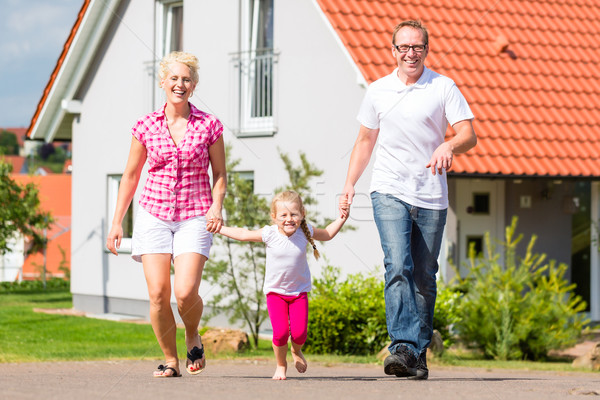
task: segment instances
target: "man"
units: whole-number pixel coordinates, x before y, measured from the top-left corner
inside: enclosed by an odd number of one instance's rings
[[[369,163],[375,144],[379,141],[370,189],[374,215],[384,253],[386,320],[391,343],[389,347],[390,354],[384,362],[385,374],[416,379],[427,379],[426,350],[431,341],[436,289],[437,258],[439,254],[448,205],[446,172],[451,168],[454,154],[463,153],[475,146],[477,139],[472,125],[473,115],[466,101],[452,80],[428,69],[424,64],[429,51],[428,32],[419,21],[404,21],[395,27],[392,37],[392,54],[398,64],[393,73],[376,81],[369,86],[357,118],[361,125],[351,156],[342,198],[347,198],[350,205],[355,194],[354,186]],[[444,141],[448,123],[457,134],[451,139]]]

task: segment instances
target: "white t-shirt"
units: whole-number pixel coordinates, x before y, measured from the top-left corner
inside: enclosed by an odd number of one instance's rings
[[[306,255],[308,241],[301,228],[300,228],[289,237],[279,232],[277,225],[265,226],[262,231],[262,239],[266,246],[266,263],[265,280],[263,291],[266,294],[272,292],[284,295],[294,296],[311,290],[311,276]],[[313,235],[313,228],[309,223],[308,226],[311,236]]]
[[[433,175],[426,166],[435,150],[444,140],[447,127],[463,120],[473,119],[474,117],[464,97],[451,79],[426,68],[416,83],[408,86],[402,83],[397,75],[397,68],[392,73],[370,84],[356,119],[364,126],[371,129],[380,128],[370,190],[393,195],[414,206],[440,210],[448,207],[448,191],[445,171],[441,174]]]

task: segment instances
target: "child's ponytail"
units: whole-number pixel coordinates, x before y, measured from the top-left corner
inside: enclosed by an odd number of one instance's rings
[[[301,228],[307,239],[310,243],[313,248],[313,253],[316,259],[318,260],[320,256],[320,254],[312,237],[305,219],[303,219],[301,223]]]

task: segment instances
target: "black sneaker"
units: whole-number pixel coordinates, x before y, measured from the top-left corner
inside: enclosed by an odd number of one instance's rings
[[[408,377],[408,379],[417,380],[424,380],[428,379],[428,370],[426,358],[426,352],[422,352],[416,362],[416,374],[417,375]]]
[[[384,362],[384,372],[388,375],[394,375],[398,377],[408,377],[417,375],[416,365],[417,361],[415,356],[413,354],[407,347],[402,345],[398,349],[395,353],[387,357]]]

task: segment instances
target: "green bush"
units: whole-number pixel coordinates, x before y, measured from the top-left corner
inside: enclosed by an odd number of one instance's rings
[[[44,289],[43,281],[39,280],[24,280],[20,282],[7,282],[9,281],[0,282],[0,293],[4,292],[6,293],[35,291],[52,290],[57,290],[61,291],[70,289],[70,281],[58,278],[49,278],[46,282],[46,288]]]
[[[459,310],[462,293],[457,286],[444,283],[443,281],[439,280],[437,284],[437,293],[435,309],[433,320],[433,328],[438,331],[439,331],[444,343],[444,348],[450,347],[455,341],[455,336],[452,334],[451,327],[460,319]]]
[[[309,295],[309,324],[308,337],[305,346],[306,351],[318,354],[342,354],[363,355],[376,354],[389,342],[386,326],[384,295],[383,297],[384,281],[374,276],[366,276],[359,274],[349,275],[345,282],[339,282],[340,269],[330,266],[323,268],[322,277],[313,281],[313,289]]]
[[[576,343],[587,321],[581,313],[586,307],[585,302],[573,293],[574,284],[570,284],[563,278],[568,266],[564,264],[556,265],[555,261],[545,262],[546,255],[534,254],[532,250],[537,236],[532,236],[523,258],[517,257],[516,249],[523,236],[514,237],[518,218],[514,217],[511,226],[506,228],[506,240],[498,250],[492,244],[488,233],[484,239],[486,251],[484,256],[476,257],[474,250],[470,251],[470,273],[459,284],[466,291],[460,300],[458,312],[460,319],[453,324],[457,334],[464,343],[481,350],[486,357],[503,360],[514,359],[540,360],[546,358],[550,350],[564,348]]]

